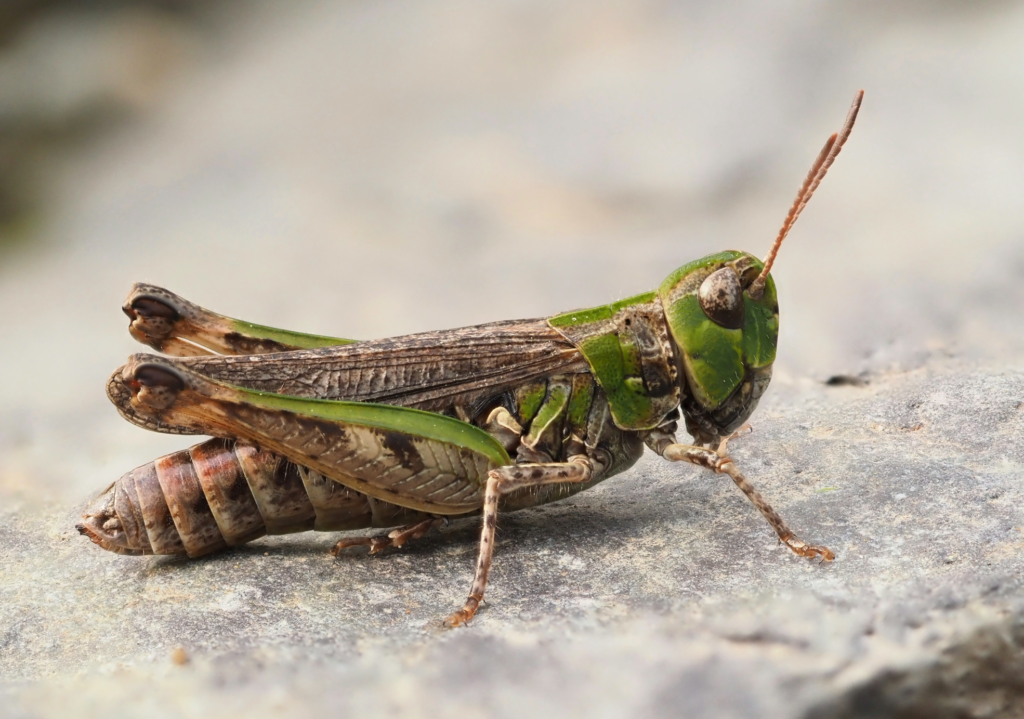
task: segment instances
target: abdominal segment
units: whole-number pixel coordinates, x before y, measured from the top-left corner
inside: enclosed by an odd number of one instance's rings
[[[166,456],[124,474],[88,507],[77,529],[105,549],[123,554],[185,554],[195,557],[247,542],[267,534],[284,534],[309,530],[338,531],[372,527],[389,527],[419,520],[427,515],[375,499],[253,445],[233,440],[214,439]]]

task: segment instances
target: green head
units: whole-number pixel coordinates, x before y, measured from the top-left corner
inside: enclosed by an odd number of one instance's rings
[[[754,256],[742,252],[728,251],[708,256],[679,268],[664,281],[658,291],[681,370],[681,409],[689,431],[697,440],[708,442],[733,431],[748,418],[769,383],[776,352],[779,326],[779,312],[774,282],[769,274],[758,284],[764,264]]]
[[[613,421],[623,430],[647,430],[661,425],[680,407],[689,432],[700,443],[709,444],[735,430],[748,418],[769,383],[778,340],[779,316],[776,292],[770,271],[782,243],[851,133],[863,95],[862,90],[855,98],[841,131],[829,137],[807,176],[764,262],[749,254],[735,251],[713,254],[679,268],[664,281],[659,290],[600,307],[564,313],[549,320],[550,325],[580,349],[606,396]]]
[[[681,408],[689,432],[700,442],[708,443],[733,431],[749,416],[768,384],[776,350],[779,321],[775,287],[762,262],[748,253],[731,251],[715,254],[685,265],[667,278],[658,290],[607,305],[565,313],[549,318],[549,324],[579,348],[606,396],[612,417],[618,428],[629,430],[654,429]]]
[[[664,281],[658,291],[684,377],[679,378],[682,391],[681,407],[689,432],[699,441],[709,442],[733,431],[748,418],[768,385],[776,352],[779,326],[778,304],[774,283],[769,273],[781,245],[848,138],[856,120],[863,97],[862,90],[855,97],[841,130],[829,137],[812,166],[764,262],[746,253],[732,251],[711,255],[683,266]]]

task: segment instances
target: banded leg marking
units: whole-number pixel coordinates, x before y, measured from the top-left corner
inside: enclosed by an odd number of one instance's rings
[[[470,594],[463,607],[445,620],[444,625],[449,628],[463,625],[473,617],[482,601],[492,560],[499,499],[503,495],[523,488],[555,483],[584,483],[590,481],[594,473],[594,464],[585,454],[570,457],[567,463],[526,464],[501,467],[489,472],[483,509],[483,519],[478,559]]]

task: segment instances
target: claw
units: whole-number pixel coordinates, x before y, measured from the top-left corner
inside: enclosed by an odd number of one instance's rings
[[[331,554],[337,557],[344,550],[352,547],[361,546],[368,546],[370,555],[378,553],[389,547],[394,546],[391,537],[385,536],[383,537],[358,537],[339,540],[331,550]]]
[[[791,550],[799,556],[808,558],[812,558],[820,557],[822,562],[834,560],[835,556],[833,552],[826,547],[814,545],[808,545],[798,539],[792,538],[788,538],[782,540]]]
[[[471,595],[467,600],[463,608],[457,611],[444,620],[443,626],[449,629],[465,625],[473,618],[480,604],[481,599]]]
[[[443,625],[446,628],[450,629],[465,625],[471,617],[463,610],[459,610],[444,620]]]

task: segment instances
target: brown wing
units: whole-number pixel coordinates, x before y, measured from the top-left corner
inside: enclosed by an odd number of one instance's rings
[[[492,396],[537,377],[557,373],[589,372],[587,363],[577,349],[541,319],[498,322],[464,328],[423,333],[327,348],[248,356],[199,357],[180,360],[189,369],[216,380],[251,389],[305,398],[332,399],[372,402],[439,410],[461,397],[473,397],[485,393]]]

